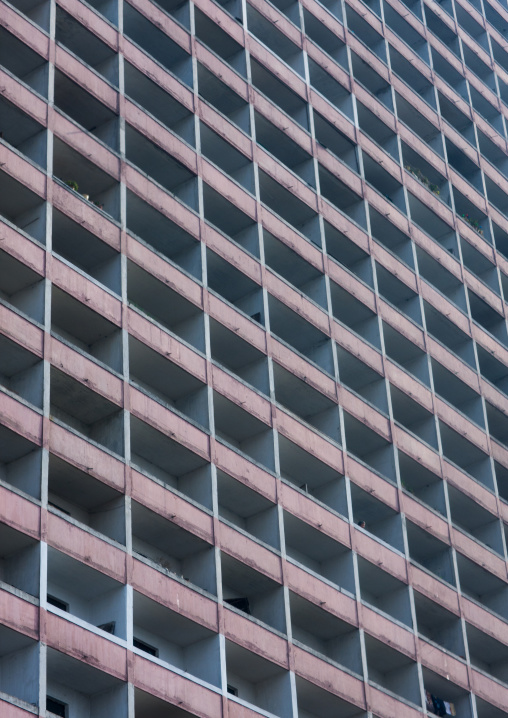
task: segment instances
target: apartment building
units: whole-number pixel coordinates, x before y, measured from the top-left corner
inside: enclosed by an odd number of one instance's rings
[[[414,718],[447,714],[461,718],[508,718],[508,6],[493,0],[223,0],[0,0],[0,717],[129,718]]]

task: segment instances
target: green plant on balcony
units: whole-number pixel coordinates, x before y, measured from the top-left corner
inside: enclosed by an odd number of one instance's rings
[[[462,219],[463,219],[478,233],[483,237],[484,233],[479,221],[475,218],[470,217],[468,213],[464,213],[460,215]]]
[[[438,196],[440,193],[440,189],[438,185],[433,183],[422,173],[420,169],[413,166],[409,164],[405,164],[404,167],[409,172],[424,185],[432,192]]]
[[[74,180],[66,180],[65,183],[68,187],[77,192],[79,191],[79,187],[76,181]]]

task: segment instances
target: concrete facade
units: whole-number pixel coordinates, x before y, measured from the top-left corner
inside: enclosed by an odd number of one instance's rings
[[[0,0],[0,716],[87,718],[417,718],[448,709],[459,718],[508,718],[508,47],[508,6],[493,0],[217,0]]]

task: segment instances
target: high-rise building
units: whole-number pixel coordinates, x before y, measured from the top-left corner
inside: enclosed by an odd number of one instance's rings
[[[0,717],[129,718],[417,718],[432,714],[469,718],[508,718],[508,7],[496,0],[163,0],[0,0]]]

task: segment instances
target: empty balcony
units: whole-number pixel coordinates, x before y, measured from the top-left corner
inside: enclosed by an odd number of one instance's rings
[[[39,597],[40,567],[40,545],[35,539],[5,524],[0,524],[0,585],[4,588],[12,588],[34,597]]]
[[[73,197],[78,197],[89,205],[104,212],[115,220],[119,220],[120,212],[120,187],[118,182],[111,176],[102,170],[95,164],[63,142],[54,137],[53,148],[54,152],[53,163],[53,171],[54,177],[61,181]]]
[[[470,84],[471,103],[474,109],[483,119],[503,137],[504,137],[504,127],[503,116],[497,107],[495,107],[480,93]],[[495,84],[494,73],[490,73],[490,78],[491,84]],[[478,67],[478,63],[475,64],[477,68],[483,70],[485,66],[482,62],[482,68]]]
[[[439,262],[424,250],[416,246],[416,252],[418,264],[418,271],[421,277],[436,289],[460,309],[464,312],[467,312],[467,305],[464,285],[460,279],[449,271]]]
[[[19,706],[19,710],[25,709],[32,712],[39,703],[39,678],[40,644],[27,636],[4,625],[0,625],[0,693],[10,697],[15,706]],[[4,709],[8,710],[9,703],[4,703]],[[12,710],[17,710],[13,705]]]
[[[398,118],[418,137],[440,156],[444,157],[443,138],[441,132],[437,129],[435,125],[426,118],[411,104],[400,95],[395,93]]]
[[[292,714],[291,687],[289,673],[278,665],[232,642],[227,640],[226,646],[227,689],[229,698],[237,697],[243,702],[249,703],[272,715],[282,718],[291,718]]]
[[[274,442],[272,428],[267,425],[219,393],[214,392],[214,419],[216,436],[257,463],[263,465],[269,470],[274,470]]]
[[[496,576],[464,556],[464,555],[457,553],[457,564],[461,593],[473,600],[481,605],[485,608],[499,615],[505,620],[508,618],[508,587],[506,583]]]
[[[347,451],[369,467],[372,470],[390,481],[395,482],[395,465],[394,460],[393,445],[383,437],[349,414],[345,413],[344,418]]]
[[[203,315],[199,307],[191,303],[180,294],[152,275],[134,263],[129,261],[127,271],[127,294],[129,303],[148,317],[198,350],[204,351],[204,324]]]
[[[352,190],[336,176],[319,164],[319,173],[320,189],[321,195],[333,205],[337,209],[362,228],[366,229],[366,212],[364,199]]]
[[[456,464],[458,467],[481,483],[490,490],[493,490],[493,482],[492,471],[489,457],[480,449],[474,445],[453,429],[439,420],[442,447],[444,458]]]
[[[207,184],[203,182],[203,191],[204,213],[205,220],[215,227],[221,232],[255,257],[259,257],[259,236],[257,223],[248,215]]]
[[[415,612],[418,632],[423,638],[460,657],[465,659],[465,650],[461,618],[422,594],[414,591]]]
[[[392,112],[394,108],[391,85],[364,60],[354,52],[351,52],[352,72],[354,79],[370,92],[374,97],[377,100]],[[375,32],[369,24],[369,28],[372,33]]]
[[[378,290],[380,295],[395,308],[413,322],[421,326],[422,324],[422,317],[420,299],[419,295],[412,289],[393,274],[387,270],[380,264],[375,262]]]
[[[245,49],[206,14],[196,7],[194,11],[195,33],[197,38],[206,45],[224,61],[228,64],[241,75],[246,78],[246,60]]]
[[[222,471],[217,470],[218,509],[220,518],[225,521],[270,547],[278,550],[280,546],[280,537],[278,511],[276,504],[257,492]]]
[[[314,111],[314,126],[315,136],[318,143],[337,157],[341,161],[351,168],[355,172],[359,173],[358,151],[357,146],[348,136],[343,133],[323,116]]]
[[[52,236],[52,247],[53,251],[81,270],[94,280],[118,295],[121,295],[121,260],[120,253],[79,224],[53,207]]]
[[[380,341],[379,320],[377,315],[367,306],[335,282],[330,281],[330,289],[333,315],[335,319],[345,325],[364,340],[377,349],[380,349]]]
[[[186,418],[207,429],[209,425],[208,406],[208,394],[206,385],[194,376],[135,338],[129,336],[129,366],[131,383],[165,406],[175,410]]]
[[[38,274],[21,262],[5,252],[0,251],[0,302],[41,324],[44,324],[44,279]]]
[[[0,30],[0,65],[6,69],[21,81],[37,92],[40,96],[47,97],[48,91],[48,70],[49,66],[47,61],[12,34],[3,27]]]
[[[321,369],[329,374],[333,375],[334,371],[331,342],[329,337],[284,304],[270,295],[268,299],[270,320],[270,331],[296,351],[315,364]]]
[[[300,75],[304,76],[304,59],[302,49],[296,45],[282,32],[277,28],[275,23],[264,16],[248,3],[247,8],[247,25],[250,32],[275,54]]]
[[[496,265],[489,260],[486,256],[475,248],[461,237],[461,247],[464,266],[493,291],[499,295],[500,291],[498,273]]]
[[[382,61],[386,63],[387,59],[386,44],[384,38],[362,17],[350,6],[347,6],[346,10],[347,24],[349,29],[362,43]]]
[[[147,137],[126,123],[125,130],[125,154],[126,160],[136,166],[139,170],[147,175],[172,195],[195,211],[198,209],[198,203],[197,176],[184,165],[175,159],[157,144],[151,141]]]
[[[342,590],[354,595],[355,591],[355,584],[352,553],[350,549],[284,510],[284,529],[286,552],[287,557],[293,562],[302,566],[312,574],[338,587]]]
[[[90,356],[100,363],[118,372],[122,372],[122,341],[120,328],[101,315],[91,309],[53,285],[51,314],[52,318],[51,330],[54,335]]]
[[[18,10],[40,27],[47,32],[49,32],[50,16],[50,4],[45,0],[21,0],[15,0],[12,4]]]
[[[362,154],[365,180],[386,199],[404,214],[407,214],[407,210],[403,185],[390,173],[383,169],[378,161],[374,160],[364,151]]]
[[[113,578],[51,547],[48,547],[47,610],[56,610],[61,615],[68,613],[100,630],[105,634],[110,634],[125,639],[127,629],[126,620],[125,587]]]
[[[252,81],[254,88],[264,95],[291,118],[294,121],[306,130],[309,129],[308,105],[304,99],[294,92],[284,83],[262,65],[251,57],[251,67]]]
[[[505,317],[494,309],[486,302],[470,289],[468,291],[469,303],[472,319],[482,327],[486,331],[496,338],[503,346],[508,346],[508,335]]]
[[[222,552],[221,557],[222,591],[224,606],[243,616],[249,616],[282,634],[286,634],[286,623],[283,587],[267,576]]]
[[[83,62],[109,82],[115,86],[118,84],[118,56],[116,52],[72,16],[59,6],[56,13],[56,31],[55,36],[56,42],[64,46]]]
[[[432,48],[432,54],[433,68],[437,75],[451,87],[467,102],[469,102],[469,98],[467,84],[464,76],[439,53],[434,46]]]
[[[353,123],[354,117],[352,99],[352,94],[320,65],[308,57],[309,69],[309,74],[311,87],[322,95],[331,105],[337,109],[347,118]]]
[[[314,209],[299,199],[291,192],[265,172],[258,170],[260,197],[262,203],[310,241],[319,246],[321,242],[319,216]]]
[[[470,624],[466,623],[466,631],[470,660],[473,666],[505,683],[508,683],[508,646]]]
[[[420,463],[410,457],[399,450],[398,455],[399,470],[402,489],[408,492],[414,497],[437,512],[445,516],[447,515],[446,503],[444,493],[444,487],[443,480]]]
[[[210,319],[210,331],[211,355],[213,360],[242,380],[264,394],[269,394],[270,390],[269,386],[268,363],[266,355],[215,320]]]
[[[508,468],[499,463],[494,461],[496,480],[499,496],[506,501],[508,501]]]
[[[440,312],[424,300],[423,303],[427,332],[435,339],[442,344],[453,353],[474,369],[476,369],[476,364],[473,343],[472,339],[464,332]]]
[[[422,672],[426,700],[430,698],[430,705],[434,706],[432,711],[429,706],[427,710],[428,715],[437,714],[436,702],[432,700],[432,695],[440,701],[445,701],[453,705],[456,715],[462,718],[472,718],[473,715],[471,703],[471,696],[468,690],[452,682],[448,676],[435,673],[427,668],[423,667]]]
[[[208,288],[222,297],[240,311],[259,324],[264,325],[264,309],[262,287],[220,256],[208,248],[206,251],[207,279]]]
[[[503,363],[498,360],[487,350],[477,343],[477,354],[480,371],[483,377],[493,384],[498,390],[505,394],[508,394],[508,367]]]
[[[275,0],[272,4],[294,24],[298,27],[300,27],[300,10],[299,3],[295,0]]]
[[[487,160],[502,173],[505,177],[508,176],[508,159],[504,153],[500,152],[499,145],[495,143],[490,139],[477,127],[478,143],[482,158]]]
[[[275,400],[299,418],[337,443],[341,443],[340,418],[338,405],[313,388],[308,384],[295,376],[274,361],[273,365],[275,394]]]
[[[371,139],[399,163],[399,145],[396,133],[391,129],[373,112],[368,107],[357,100],[357,110],[358,122],[360,130],[370,137]]]
[[[200,63],[199,62],[197,72],[199,96],[211,105],[220,113],[244,132],[250,135],[250,117],[249,104],[245,100]]]
[[[14,226],[22,234],[27,235],[45,245],[46,237],[46,207],[43,199],[6,173],[0,171],[0,182],[2,186],[2,193],[0,197],[0,219],[6,220]]]
[[[392,70],[415,92],[435,110],[436,106],[435,91],[432,83],[401,54],[393,46],[389,44],[390,61]],[[393,13],[397,15],[397,22],[399,25],[399,35],[407,30],[407,35],[402,37],[405,42],[411,45],[412,49],[421,57],[426,64],[429,64],[429,46],[422,36],[418,33],[396,13]],[[412,34],[415,41],[413,45],[409,39]]]
[[[296,593],[290,592],[289,597],[293,643],[301,646],[337,664],[358,675],[363,676],[359,632],[357,628],[327,611],[325,607],[319,606],[305,599]]]
[[[162,9],[188,30],[190,29],[190,9],[188,0],[161,0],[159,4]]]
[[[481,397],[477,393],[454,374],[432,358],[431,361],[435,392],[456,409],[482,428],[484,428],[485,424]]]
[[[476,707],[478,718],[504,718],[508,715],[505,711],[498,708],[494,706],[490,703],[476,695],[475,699]]]
[[[201,121],[200,126],[201,152],[204,156],[245,189],[252,194],[255,194],[254,179],[254,166],[250,159],[236,149],[222,137],[211,129]]]
[[[281,477],[299,489],[310,498],[316,499],[329,508],[344,516],[348,515],[345,480],[342,474],[280,434],[278,436],[280,469]]]
[[[305,33],[314,43],[330,56],[348,72],[349,64],[346,44],[335,35],[328,27],[305,8],[303,8],[303,14],[305,25]]]
[[[54,103],[56,107],[114,151],[119,151],[119,119],[117,114],[107,107],[60,71],[55,69]]]
[[[261,146],[299,177],[304,182],[314,189],[316,184],[314,165],[314,161],[311,155],[285,133],[270,122],[262,115],[257,112],[254,113],[255,118],[256,140]]]
[[[167,488],[178,492],[207,508],[211,508],[211,490],[210,467],[207,461],[168,436],[158,431],[141,420],[131,416],[130,434],[131,442],[131,463],[133,467]]]
[[[374,207],[369,205],[370,226],[373,239],[387,249],[401,260],[401,261],[412,269],[414,268],[413,246],[410,237],[390,222],[387,218],[377,211]]]
[[[221,680],[219,642],[219,636],[203,626],[134,590],[133,603],[133,644],[137,653],[145,658],[151,656],[177,669],[179,673],[189,674],[215,686],[220,686]]]
[[[49,459],[48,478],[48,505],[51,510],[66,517],[69,521],[84,525],[93,532],[107,537],[121,544],[125,544],[125,502],[123,494],[82,470],[50,453]]]
[[[287,245],[265,230],[263,230],[263,239],[265,263],[269,268],[278,274],[286,281],[317,304],[326,309],[327,305],[326,285],[325,276],[320,269],[306,261],[296,252]]]
[[[417,225],[429,236],[440,245],[451,253],[457,255],[457,243],[455,231],[423,202],[410,192],[408,192],[408,199],[410,215],[413,222]]]
[[[400,366],[402,369],[427,386],[430,386],[430,377],[428,359],[427,354],[421,349],[387,323],[383,322],[383,335],[386,355],[391,360]]]
[[[467,142],[476,147],[476,141],[473,122],[454,103],[449,100],[438,90],[439,104],[442,118],[452,126]],[[462,174],[461,169],[468,168],[472,169],[470,163],[465,161],[465,154],[461,151],[446,138],[445,141],[447,152],[452,149],[452,160],[450,160],[452,166],[456,166],[457,171]],[[474,175],[469,178],[466,174],[466,179],[473,184],[472,179],[475,179]],[[457,150],[459,153],[455,162],[453,155]]]
[[[149,509],[136,501],[132,501],[131,512],[133,550],[137,558],[145,559],[147,563],[158,570],[210,593],[216,596],[215,554],[212,546],[194,534],[184,529],[164,516]],[[173,514],[168,518],[174,518]]]
[[[90,389],[84,384],[51,366],[50,389],[50,408],[51,418],[68,427],[103,447],[123,457],[124,449],[123,412],[120,407]]]
[[[369,682],[389,692],[416,706],[420,707],[420,687],[417,664],[407,656],[368,635],[365,639]]]
[[[2,139],[21,154],[44,169],[46,168],[47,154],[47,133],[45,127],[14,105],[3,98],[0,102],[0,111],[2,118]]]
[[[495,516],[485,509],[478,503],[470,498],[460,491],[449,485],[448,491],[451,519],[454,524],[478,541],[487,546],[494,551],[504,557],[504,550],[501,525],[498,517]]]
[[[182,227],[171,220],[137,195],[127,189],[126,195],[127,199],[126,216],[127,230],[152,249],[160,256],[169,260],[200,281],[202,277],[201,246],[199,242]]]
[[[192,62],[191,56],[165,33],[129,4],[124,8],[123,19],[123,32],[147,54],[189,87],[193,87]]]
[[[147,76],[125,60],[124,71],[125,95],[140,106],[145,112],[150,114],[159,122],[193,147],[195,143],[194,117],[191,111]]]
[[[375,407],[384,414],[388,414],[388,404],[385,378],[359,359],[344,349],[337,347],[339,366],[339,374],[341,383],[360,396],[367,402]]]
[[[355,484],[351,482],[350,487],[353,516],[353,521],[367,532],[392,548],[404,554],[404,545],[401,515],[395,510]]]
[[[492,438],[504,445],[506,447],[508,447],[508,418],[505,412],[491,404],[491,403],[487,401],[485,402],[489,432]]]
[[[373,289],[373,275],[372,260],[369,254],[356,244],[344,234],[332,225],[325,221],[324,224],[326,247],[327,254],[338,262],[356,277]]]
[[[134,690],[134,698],[135,714],[136,718],[154,718],[157,714],[162,718],[172,718],[177,715],[180,718],[193,718],[192,714],[182,709],[178,704],[181,700],[178,694],[172,696],[173,703],[169,703],[151,694],[136,688]]]
[[[439,579],[455,586],[455,575],[452,554],[450,547],[430,533],[422,529],[418,526],[406,519],[407,537],[410,560],[418,564]]]
[[[71,716],[75,718],[85,718],[89,715],[99,718],[125,718],[128,714],[128,704],[127,685],[114,676],[53,649],[49,648],[47,654],[46,710],[48,716]]]
[[[43,395],[43,364],[42,359],[0,333],[0,387],[30,403],[38,408],[42,409]]]
[[[41,487],[41,451],[37,445],[4,426],[0,426],[0,481],[39,500]]]
[[[425,8],[425,16],[428,29],[450,50],[460,59],[461,56],[459,42],[457,34],[437,15],[428,8]]]
[[[311,718],[348,718],[364,718],[367,714],[357,706],[341,698],[334,693],[328,691],[296,675],[296,690],[299,715]]]

